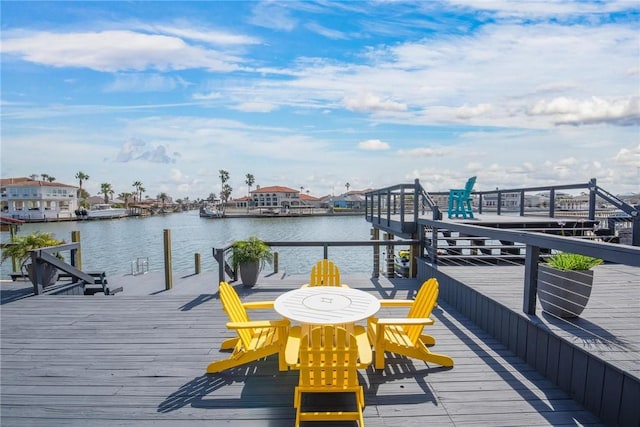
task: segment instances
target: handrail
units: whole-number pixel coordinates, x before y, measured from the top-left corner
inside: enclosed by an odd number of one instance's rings
[[[436,220],[441,218],[438,205],[433,196],[448,197],[449,192],[434,192],[426,193],[416,178],[415,184],[400,184],[371,191],[365,194],[366,202],[365,220],[381,227],[396,228],[404,233],[411,234],[416,233],[416,227],[409,218],[409,214],[413,214],[413,221],[417,221],[419,208],[424,210],[422,204],[411,212],[397,211],[396,205],[403,206],[409,202],[405,198],[418,196],[433,212],[432,218]],[[497,200],[495,208],[496,215],[502,215],[502,195],[519,193],[519,216],[525,216],[525,193],[549,191],[550,202],[547,207],[548,211],[547,216],[553,219],[556,215],[556,192],[562,190],[571,190],[584,189],[589,192],[589,203],[587,217],[591,220],[596,220],[596,209],[597,197],[601,198],[629,215],[632,223],[632,246],[640,246],[640,207],[631,206],[597,185],[596,179],[592,178],[586,183],[489,190],[485,191],[473,191],[471,195],[477,197],[477,209],[480,215],[486,208],[482,199],[489,195],[496,195]],[[401,214],[398,220],[392,220],[392,215],[396,215]],[[392,200],[391,196],[400,197],[400,201]],[[404,190],[410,188],[414,190],[408,193]],[[540,215],[541,211],[535,211],[535,214]],[[374,206],[375,200],[379,202]]]
[[[323,257],[328,260],[328,247],[344,247],[369,246],[373,247],[388,246],[407,246],[420,244],[419,240],[398,239],[400,240],[376,240],[354,241],[264,241],[269,247],[324,247],[324,252]],[[233,248],[233,243],[229,243],[220,248],[213,248],[213,256],[218,264],[218,269],[219,281],[226,281],[226,275],[230,276],[231,281],[236,281],[238,277],[238,272],[227,261],[226,254]]]
[[[632,246],[602,242],[596,242],[577,238],[516,230],[500,229],[458,223],[421,219],[419,223],[421,240],[419,257],[424,261],[429,262],[437,268],[438,262],[438,252],[432,246],[428,257],[424,255],[427,250],[426,240],[428,231],[433,233],[431,241],[435,243],[437,248],[437,235],[442,229],[463,233],[470,236],[481,236],[496,240],[525,244],[525,262],[523,311],[528,314],[535,315],[538,268],[540,250],[545,249],[576,253],[602,259],[613,263],[631,266],[640,267],[640,248]]]

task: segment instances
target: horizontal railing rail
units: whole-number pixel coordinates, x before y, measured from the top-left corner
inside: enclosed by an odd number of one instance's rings
[[[323,258],[329,259],[329,247],[370,247],[375,248],[391,246],[406,246],[419,245],[421,241],[417,240],[400,239],[402,240],[376,240],[354,241],[265,241],[265,243],[271,247],[319,247],[323,248]],[[213,256],[218,264],[219,282],[224,281],[228,275],[234,282],[238,277],[238,273],[234,267],[228,263],[228,255],[233,247],[233,242],[219,248],[213,248]],[[379,269],[373,269],[377,272]]]
[[[631,245],[640,247],[640,208],[632,206],[598,186],[594,178],[585,183],[517,188],[498,189],[485,191],[473,191],[471,196],[475,198],[474,207],[479,213],[490,212],[501,216],[505,211],[512,215],[515,211],[521,216],[529,215],[555,217],[560,204],[557,200],[560,191],[575,190],[585,190],[588,194],[588,202],[585,210],[578,211],[562,210],[562,215],[577,212],[594,221],[598,215],[598,198],[626,214],[626,218],[616,218],[618,222],[630,222],[631,232]],[[411,234],[417,231],[414,223],[420,217],[441,219],[438,201],[446,205],[449,192],[426,192],[417,179],[413,184],[400,184],[379,189],[366,193],[366,220],[376,226],[395,229],[404,234]],[[544,193],[548,193],[548,201],[539,206],[528,206],[525,195],[529,193]],[[517,195],[512,206],[505,206],[504,198],[508,195],[512,196]],[[491,206],[485,203],[488,198],[495,199]],[[426,214],[425,210],[430,210],[432,215]],[[608,209],[606,213],[612,213],[612,209]]]
[[[483,237],[504,242],[525,245],[525,261],[523,309],[525,313],[535,315],[535,311],[538,271],[541,251],[554,251],[571,252],[601,259],[611,263],[640,267],[640,248],[633,246],[594,241],[567,236],[558,236],[540,233],[515,230],[501,229],[426,219],[420,219],[418,223],[421,230],[419,234],[421,243],[419,253],[420,258],[429,262],[434,266],[438,266],[438,240],[442,240],[438,234],[445,230],[461,233],[471,239],[475,237]]]

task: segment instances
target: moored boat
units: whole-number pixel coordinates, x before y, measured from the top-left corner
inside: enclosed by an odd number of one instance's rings
[[[406,250],[400,250],[394,257],[394,270],[397,275],[403,277],[409,277],[410,259],[410,251],[405,249]]]
[[[200,217],[209,218],[222,218],[223,214],[223,212],[219,204],[213,204],[211,205],[206,205],[200,208],[200,212],[199,213]]]
[[[75,211],[76,216],[81,217],[87,219],[106,219],[119,218],[124,217],[128,215],[128,210],[124,208],[114,208],[109,204],[97,204],[92,206],[90,210],[83,209],[79,209]]]

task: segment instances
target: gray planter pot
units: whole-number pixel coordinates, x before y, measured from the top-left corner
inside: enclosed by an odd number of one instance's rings
[[[244,263],[239,265],[240,273],[241,278],[243,286],[249,287],[253,287],[257,282],[261,268],[259,262],[254,262],[252,263]]]
[[[45,264],[41,264],[41,278],[42,282],[41,284],[43,288],[55,284],[58,278],[58,269],[55,267],[47,263],[43,263]],[[38,285],[34,269],[33,264],[29,264],[25,267],[27,268],[28,275],[33,285]]]
[[[587,305],[591,292],[593,281],[593,270],[583,271],[563,271],[544,265],[539,265],[538,270],[537,295],[543,310],[550,314],[561,317],[578,317]]]

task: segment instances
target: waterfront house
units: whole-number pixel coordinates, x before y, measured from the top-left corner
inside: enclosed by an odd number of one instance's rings
[[[296,208],[306,206],[300,196],[300,191],[282,186],[269,186],[267,187],[258,187],[257,189],[250,192],[252,207],[261,208],[281,208],[285,209]]]
[[[77,186],[54,182],[36,180],[29,177],[17,177],[13,178],[0,179],[0,205],[3,215],[28,221],[43,221],[50,220],[71,219],[75,217],[75,210],[78,209]]]

